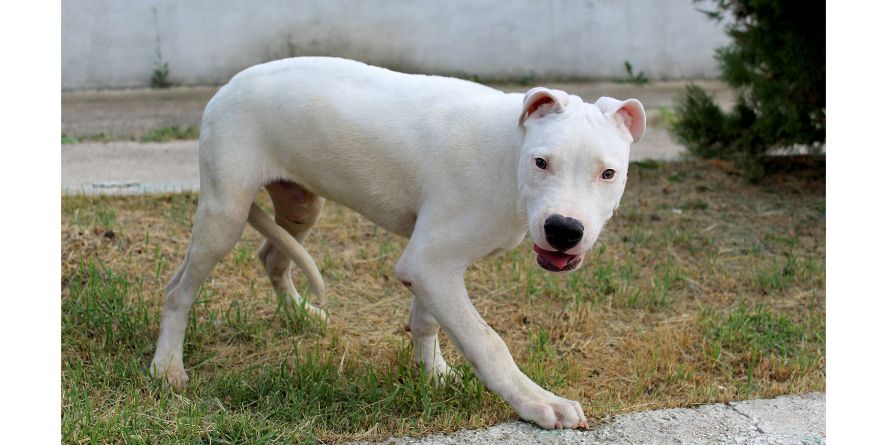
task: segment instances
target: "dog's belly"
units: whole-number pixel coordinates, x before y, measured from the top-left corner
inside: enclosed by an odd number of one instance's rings
[[[366,209],[360,209],[355,205],[350,205],[349,208],[356,211],[371,221],[385,229],[393,233],[407,238],[411,237],[416,221],[416,213],[407,211],[391,212],[384,214],[379,213],[376,208],[370,206]]]
[[[406,237],[410,237],[414,228],[420,200],[420,189],[408,177],[412,175],[367,166],[360,168],[370,156],[355,156],[351,151],[349,160],[345,153],[338,153],[334,148],[320,146],[299,151],[289,163],[287,174],[291,179],[312,192],[326,199],[339,203],[360,214],[374,223],[391,232]],[[315,165],[319,159],[323,165]]]
[[[352,189],[347,191],[341,190],[335,190],[320,186],[318,189],[324,189],[319,194],[330,200],[334,201],[345,206],[392,233],[405,237],[410,237],[415,226],[417,210],[403,202],[398,202],[389,196],[375,196],[369,193],[359,192]]]

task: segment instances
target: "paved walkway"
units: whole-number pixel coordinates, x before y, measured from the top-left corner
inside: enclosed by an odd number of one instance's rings
[[[563,430],[558,431],[542,430],[525,422],[511,422],[480,430],[467,430],[448,435],[433,435],[421,438],[394,438],[381,442],[408,445],[491,444],[511,445],[522,444],[693,444],[703,445],[724,444],[761,445],[765,444],[796,445],[825,444],[825,393],[813,393],[803,395],[779,397],[774,399],[745,401],[726,404],[705,405],[690,409],[668,409],[628,414],[617,416],[611,421],[587,431]]]
[[[62,145],[62,190],[67,193],[134,193],[191,190],[198,190],[197,144],[195,140],[145,144],[113,139],[139,138],[152,129],[174,126],[186,127],[199,125],[204,106],[216,91],[218,87],[183,87],[164,90],[126,90],[67,92],[62,93],[62,134],[81,137],[103,134],[111,138],[110,142],[68,144]],[[548,85],[591,100],[603,95],[621,98],[635,97],[643,102],[648,114],[648,128],[643,140],[632,148],[631,159],[675,159],[681,155],[683,148],[671,140],[664,125],[661,109],[672,109],[674,97],[687,83],[674,81],[642,85],[606,82],[554,83]],[[733,96],[722,83],[714,81],[698,81],[702,87],[713,92],[719,103],[729,105]],[[493,85],[505,91],[525,91],[529,87],[514,85]]]

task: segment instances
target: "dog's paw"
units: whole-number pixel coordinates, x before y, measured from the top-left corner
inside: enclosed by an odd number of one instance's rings
[[[589,427],[581,405],[577,402],[550,394],[536,399],[525,400],[515,405],[515,409],[522,419],[532,422],[545,429],[585,429]]]
[[[153,378],[161,380],[170,387],[179,391],[185,388],[189,380],[187,373],[181,365],[169,364],[160,364],[154,361],[151,366],[151,374]]]
[[[326,311],[315,306],[309,303],[305,303],[305,309],[308,314],[324,322],[328,322],[328,315]]]
[[[435,384],[442,386],[460,381],[463,377],[462,373],[458,370],[450,367],[444,362],[435,364],[431,369],[426,371],[429,375]]]
[[[429,378],[435,384],[443,386],[452,382],[460,381],[463,377],[460,371],[454,368],[449,367],[444,358],[440,355],[435,355],[430,359],[430,363],[426,363],[420,356],[422,354],[416,354],[413,361],[416,367],[423,370],[425,376]]]

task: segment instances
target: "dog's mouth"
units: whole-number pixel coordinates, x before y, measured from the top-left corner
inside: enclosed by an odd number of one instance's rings
[[[534,245],[534,250],[537,255],[537,262],[543,269],[554,272],[563,272],[573,270],[582,262],[582,255],[572,255],[560,252],[550,251],[541,248],[537,245]]]

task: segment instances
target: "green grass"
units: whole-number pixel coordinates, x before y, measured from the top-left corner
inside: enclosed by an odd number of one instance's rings
[[[723,351],[735,353],[745,352],[754,357],[771,354],[786,355],[796,353],[796,347],[803,338],[805,333],[803,327],[792,321],[788,317],[775,314],[765,306],[759,305],[750,308],[742,301],[737,307],[731,308],[726,315],[712,312],[704,312],[702,323],[715,355],[719,357]]]
[[[92,142],[129,141],[135,141],[146,143],[167,142],[177,140],[194,140],[199,138],[199,127],[195,126],[180,127],[178,126],[167,126],[153,129],[140,136],[132,135],[123,135],[111,136],[104,133],[77,136],[62,134],[61,139],[62,145]]]
[[[552,391],[558,390],[566,385],[569,377],[577,371],[571,362],[565,360],[561,360],[553,346],[549,333],[543,328],[533,329],[529,326],[526,333],[527,337],[527,360],[522,369],[525,374],[538,384]]]
[[[106,142],[114,139],[103,133],[98,133],[98,134],[75,136],[68,135],[62,134],[61,139],[61,145],[72,144],[76,144],[88,142]]]
[[[743,301],[736,306],[728,309],[725,314],[712,311],[702,312],[700,322],[704,330],[705,348],[724,374],[736,379],[744,379],[744,384],[739,386],[741,394],[751,395],[770,380],[783,380],[793,373],[804,372],[822,365],[825,341],[824,320],[822,315],[811,310],[803,319],[794,320],[788,316],[775,313],[765,305],[759,304],[750,307]]]
[[[394,277],[394,266],[406,242],[331,201],[305,244],[319,264],[327,283],[330,321],[321,323],[273,292],[255,253],[262,240],[251,228],[205,283],[189,316],[184,362],[192,381],[182,393],[173,392],[150,380],[147,372],[157,335],[164,286],[180,265],[187,245],[198,195],[186,193],[151,196],[67,196],[62,199],[62,422],[64,443],[323,443],[481,427],[517,417],[501,399],[485,390],[445,334],[440,337],[443,354],[461,375],[447,386],[437,387],[412,364],[409,336],[404,327],[411,295]],[[825,389],[824,183],[774,176],[759,186],[736,180],[728,168],[705,162],[665,163],[634,162],[621,206],[578,271],[570,274],[547,274],[536,265],[528,239],[516,249],[470,267],[465,281],[476,308],[509,345],[517,365],[544,387],[582,403],[591,420],[627,412],[820,390]],[[300,273],[295,273],[299,289],[306,287]],[[258,201],[267,208],[269,199],[262,194]]]
[[[470,423],[471,416],[488,404],[499,405],[464,364],[459,369],[461,377],[444,386],[436,385],[411,363],[410,350],[404,341],[385,362],[369,364],[356,357],[349,361],[338,357],[334,333],[331,349],[316,342],[318,330],[263,363],[242,369],[230,369],[209,363],[215,356],[199,352],[202,344],[219,341],[231,344],[262,344],[275,337],[292,338],[306,333],[295,323],[266,323],[246,306],[234,301],[224,314],[203,309],[199,301],[190,322],[186,351],[214,372],[194,375],[195,379],[183,394],[173,394],[148,378],[147,367],[158,322],[157,311],[144,301],[141,285],[97,263],[84,263],[66,280],[67,296],[62,302],[63,404],[62,434],[64,443],[77,443],[85,439],[96,442],[192,443],[196,442],[237,443],[282,442],[315,443],[317,433],[357,434],[380,424],[422,429],[430,425],[457,426]]]
[[[174,140],[180,140],[199,139],[199,127],[191,126],[183,128],[176,126],[171,126],[155,129],[150,131],[141,138],[140,141],[145,143],[150,142],[166,142]]]
[[[110,229],[114,226],[117,218],[117,209],[105,203],[101,203],[85,212],[84,209],[74,209],[70,216],[70,222],[75,226],[82,228]]]

